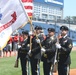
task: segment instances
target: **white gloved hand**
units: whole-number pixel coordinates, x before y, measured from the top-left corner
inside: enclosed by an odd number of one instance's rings
[[[31,50],[29,50],[28,55],[32,54],[31,53]]]
[[[33,33],[31,30],[29,33],[29,36],[34,34]]]
[[[18,45],[18,49],[21,48],[21,45]]]
[[[45,53],[46,50],[43,48],[41,48],[41,54]]]
[[[36,39],[36,42],[39,43],[40,43],[40,39]]]
[[[43,48],[41,48],[41,51],[43,52],[47,51]]]
[[[57,60],[55,60],[55,63],[57,63]]]
[[[60,49],[61,47],[61,45],[57,43],[56,44],[56,48]]]

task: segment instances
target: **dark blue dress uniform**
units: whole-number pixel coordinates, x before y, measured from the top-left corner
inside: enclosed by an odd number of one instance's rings
[[[36,38],[37,40],[36,36],[33,36],[32,43],[32,47],[30,59],[31,67],[32,75],[38,75],[39,71],[38,73],[38,67],[40,62],[41,56],[41,49],[39,43],[37,43]],[[38,38],[42,41],[44,39],[42,35],[38,35]],[[38,25],[36,28],[35,26],[35,29],[39,29]]]
[[[58,75],[69,75],[69,70],[71,62],[70,54],[72,49],[72,45],[73,47],[72,42],[72,41],[67,35],[67,33],[65,36],[59,39],[59,44],[60,42],[61,47],[58,51]],[[65,26],[63,26],[59,29],[62,30],[67,30],[68,32],[68,28]]]
[[[56,44],[57,40],[54,34],[52,37],[48,36],[46,38],[43,42],[42,44],[46,51],[45,52],[42,56],[43,65],[44,75],[51,75],[49,74],[52,73],[51,68],[52,68],[54,61],[56,49],[55,42]],[[48,31],[54,32],[56,31],[52,28],[49,28]],[[51,71],[51,72],[50,72],[50,71]]]
[[[24,40],[21,44],[21,48],[19,48],[18,52],[18,56],[20,59],[22,72],[22,75],[27,75],[27,60],[28,62],[27,54],[30,48],[29,45],[29,36],[26,40],[25,38]],[[27,35],[28,34],[26,30],[25,32],[21,33]]]

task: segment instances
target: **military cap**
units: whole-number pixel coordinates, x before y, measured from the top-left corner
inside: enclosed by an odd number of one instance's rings
[[[42,29],[42,27],[38,26],[36,26],[35,29],[36,30]]]
[[[29,35],[28,30],[24,31],[22,31],[22,34],[28,35],[28,33]]]
[[[61,25],[60,30],[69,30],[67,26],[62,26]]]
[[[55,29],[53,28],[48,28],[48,31],[53,32],[55,32]]]
[[[39,26],[39,29],[42,30],[42,28],[43,27]]]

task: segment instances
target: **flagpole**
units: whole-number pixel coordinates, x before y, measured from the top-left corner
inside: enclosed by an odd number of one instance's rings
[[[27,14],[28,21],[30,24],[30,31],[32,31],[32,19],[30,18],[29,17],[27,13],[26,14],[26,10],[25,10],[21,0],[19,0],[21,6],[25,14],[26,16]],[[32,50],[32,39],[30,35],[30,50]],[[27,63],[28,67],[28,75],[30,75],[30,74],[29,70],[30,72],[29,65],[29,58],[28,61],[28,65]]]
[[[32,18],[30,18],[30,31],[32,31]],[[30,49],[31,51],[32,47],[32,36],[30,36],[30,46],[31,44]]]
[[[26,10],[25,10],[21,0],[19,0],[20,3],[25,14],[26,16],[27,14],[28,21],[30,24],[30,31],[32,31],[32,26],[33,28],[32,21],[32,17],[29,17],[26,12]],[[30,36],[30,50],[32,50],[32,36]],[[42,46],[40,42],[39,44],[42,49]],[[38,38],[37,33],[36,35],[37,40]],[[29,73],[27,74],[29,75]],[[31,56],[31,55],[30,54],[30,56]],[[40,75],[40,72],[39,73]]]

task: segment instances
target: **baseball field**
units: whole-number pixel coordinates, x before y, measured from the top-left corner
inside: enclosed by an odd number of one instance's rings
[[[14,68],[15,60],[16,57],[15,56],[13,57],[8,57],[0,58],[0,75],[21,75],[21,67],[19,62],[19,67],[18,68]],[[70,75],[76,75],[76,51],[72,51],[71,54],[71,61],[72,63],[71,64]],[[41,75],[43,75],[42,62],[40,65],[41,70],[40,68],[41,72]],[[54,75],[59,75],[56,73],[58,72],[54,73]]]

